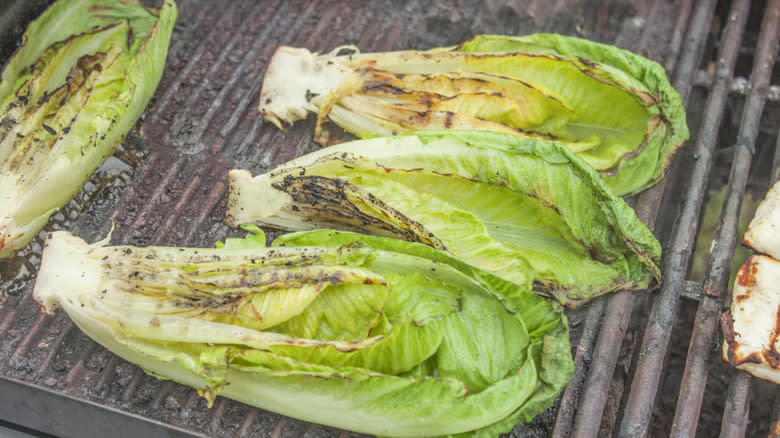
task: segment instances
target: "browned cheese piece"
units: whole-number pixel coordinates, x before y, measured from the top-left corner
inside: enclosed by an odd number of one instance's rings
[[[730,310],[723,314],[722,321],[724,336],[723,357],[728,363],[757,377],[780,384],[780,344],[777,339],[780,332],[780,262],[768,256],[760,255],[751,255],[739,271],[733,289]]]

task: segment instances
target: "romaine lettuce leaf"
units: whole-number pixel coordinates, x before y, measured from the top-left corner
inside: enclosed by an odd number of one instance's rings
[[[23,44],[5,66],[0,81],[0,258],[6,257],[27,244],[43,227],[50,216],[69,201],[104,160],[109,157],[138,119],[151,98],[161,77],[177,12],[174,0],[166,0],[160,10],[149,9],[136,1],[61,0],[56,2],[29,26],[23,37]]]
[[[616,47],[576,38],[552,34],[535,34],[521,37],[482,35],[456,46],[420,51],[342,54],[342,47],[328,54],[319,55],[300,48],[280,47],[269,64],[260,98],[259,110],[264,118],[280,127],[305,117],[308,112],[317,113],[316,139],[325,146],[335,139],[323,128],[328,120],[361,137],[384,136],[421,130],[464,129],[488,130],[559,141],[597,170],[618,195],[632,195],[648,187],[662,177],[673,153],[689,135],[680,97],[669,83],[663,68],[651,60]]]
[[[329,230],[287,235],[266,249],[260,235],[230,240],[217,249],[107,246],[107,239],[90,245],[67,232],[49,233],[33,295],[46,313],[61,307],[85,333],[110,350],[155,375],[195,387],[211,403],[218,394],[286,415],[342,428],[386,436],[497,436],[521,421],[528,421],[551,404],[573,372],[566,319],[559,307],[515,285],[441,251],[416,243]]]
[[[424,243],[452,254],[524,287],[529,287],[572,307],[612,290],[646,289],[654,279],[659,279],[660,244],[625,202],[614,194],[590,167],[558,143],[486,131],[431,131],[398,136],[355,141],[327,147],[284,164],[266,174],[253,177],[246,171],[229,172],[230,190],[226,223],[233,225],[252,223],[293,230],[336,228]]]

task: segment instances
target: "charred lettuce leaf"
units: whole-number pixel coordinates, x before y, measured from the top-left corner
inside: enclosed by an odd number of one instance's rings
[[[330,231],[289,235],[274,248],[265,248],[265,238],[230,239],[218,249],[157,247],[107,246],[107,241],[90,244],[64,231],[48,235],[33,295],[46,313],[61,307],[84,332],[111,351],[157,376],[195,387],[211,403],[218,394],[285,415],[355,431],[394,437],[445,436],[497,437],[549,407],[573,372],[566,319],[558,307],[511,283],[428,246],[397,240]]]
[[[229,196],[226,223],[234,226],[251,223],[291,230],[334,228],[399,238],[420,243],[448,252],[468,262],[499,275],[523,287],[529,287],[573,307],[609,291],[643,289],[660,277],[658,265],[661,250],[658,241],[623,200],[615,195],[588,165],[559,143],[485,131],[439,131],[354,141],[327,147],[282,165],[268,173],[254,177],[242,169],[229,172]]]
[[[0,258],[8,256],[28,243],[46,223],[50,215],[69,201],[95,170],[114,150],[138,119],[154,93],[161,76],[177,11],[174,0],[166,0],[159,11],[147,8],[134,1],[61,0],[55,3],[28,27],[21,46],[4,68],[0,82]]]
[[[323,124],[329,120],[358,136],[381,136],[421,130],[472,129],[512,133],[520,136],[554,140],[564,144],[599,172],[618,195],[632,195],[652,185],[662,177],[673,153],[689,135],[680,96],[670,85],[662,67],[651,60],[618,48],[581,39],[551,34],[537,34],[521,37],[483,35],[457,46],[423,51],[342,54],[341,48],[321,56],[300,48],[280,47],[271,61],[264,80],[259,109],[264,118],[280,127],[305,117],[308,112],[318,113],[315,137],[324,145],[331,140]]]

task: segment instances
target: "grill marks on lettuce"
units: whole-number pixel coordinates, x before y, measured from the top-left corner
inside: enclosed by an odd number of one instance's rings
[[[330,178],[314,175],[302,175],[286,174],[282,179],[272,183],[273,188],[289,194],[295,203],[290,206],[291,213],[317,218],[318,221],[342,228],[369,229],[376,234],[384,234],[396,236],[404,240],[422,243],[441,250],[446,250],[446,246],[420,223],[411,219],[370,192],[362,189],[358,186],[342,179]]]
[[[0,82],[0,258],[9,256],[12,252],[25,246],[46,223],[50,215],[70,200],[92,173],[112,152],[139,117],[153,94],[161,75],[177,10],[173,0],[166,0],[159,11],[147,8],[135,1],[63,0],[55,3],[28,27],[23,38],[23,44],[4,67]]]
[[[600,173],[619,195],[635,194],[653,184],[662,177],[670,156],[688,136],[684,113],[679,96],[669,83],[662,66],[643,57],[611,46],[559,35],[536,34],[520,37],[483,35],[457,46],[421,51],[340,54],[340,50],[321,55],[300,48],[280,47],[272,58],[264,80],[259,107],[262,116],[279,127],[305,117],[308,111],[318,114],[314,137],[325,146],[331,140],[325,124],[330,120],[352,134],[363,137],[394,135],[422,130],[465,129],[487,130],[561,142]]]
[[[229,239],[218,249],[107,246],[108,239],[91,245],[65,231],[48,234],[33,295],[46,313],[61,307],[88,336],[151,374],[192,386],[212,404],[217,394],[300,419],[382,436],[495,436],[510,431],[519,421],[527,421],[550,406],[573,372],[566,320],[560,308],[509,282],[426,245],[329,230],[284,235],[267,249],[262,232],[242,239]]]
[[[226,223],[233,225],[252,223],[294,230],[333,228],[376,234],[391,233],[402,239],[430,244],[433,239],[442,243],[435,246],[498,275],[574,306],[612,290],[642,289],[661,276],[657,265],[661,247],[649,231],[636,217],[632,209],[606,187],[596,174],[560,144],[499,133],[449,131],[356,141],[323,149],[285,164],[268,173],[254,178],[246,171],[229,172],[230,191]],[[289,184],[305,178],[306,191],[300,191],[302,184]]]

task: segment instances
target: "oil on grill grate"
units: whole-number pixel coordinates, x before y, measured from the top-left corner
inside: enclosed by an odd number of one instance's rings
[[[752,390],[747,436],[767,435],[776,388],[744,377],[721,364],[715,346],[719,331],[696,324],[704,348],[689,373],[709,377],[703,394],[695,389],[683,405],[702,403],[701,412],[677,410],[683,420],[672,427],[697,307],[720,307],[718,299],[699,300],[702,283],[688,277],[697,227],[710,189],[728,186],[732,166],[749,177],[734,189],[729,212],[746,192],[759,198],[769,185],[777,139],[779,87],[770,62],[767,77],[759,78],[753,66],[769,63],[777,30],[758,31],[777,24],[777,2],[653,1],[648,2],[573,0],[518,2],[452,0],[389,2],[378,8],[371,2],[241,1],[179,0],[180,13],[166,70],[155,98],[138,127],[72,203],[50,221],[47,230],[68,228],[90,241],[102,237],[115,222],[115,243],[207,246],[233,232],[221,224],[226,190],[225,171],[237,165],[259,172],[311,150],[312,119],[283,133],[263,124],[253,109],[266,63],[278,44],[303,46],[322,51],[350,42],[368,51],[431,47],[457,43],[477,33],[522,34],[547,30],[617,44],[663,63],[687,104],[693,137],[678,155],[666,180],[634,200],[638,213],[659,235],[665,247],[665,285],[653,295],[624,293],[606,297],[570,315],[578,371],[560,401],[531,424],[518,426],[511,436],[634,436],[638,430],[653,436],[688,436],[691,421],[697,423],[700,437],[719,433],[724,413],[743,421],[746,417],[739,395]],[[0,419],[57,435],[111,434],[131,436],[205,435],[210,436],[345,437],[353,434],[289,419],[220,398],[210,411],[193,390],[151,377],[90,341],[61,312],[51,318],[42,316],[28,294],[40,252],[40,239],[11,259],[0,263],[0,284],[5,302],[0,312],[0,388],[6,395],[0,403]],[[1,24],[14,14],[13,37],[3,38],[0,56],[8,57],[23,26],[46,2],[0,1]],[[736,233],[724,226],[732,242],[712,255],[713,262],[724,264]],[[723,288],[723,274],[711,271],[705,283]],[[661,339],[654,351],[644,338]],[[765,80],[765,87],[748,86]],[[730,212],[723,221],[735,221]],[[755,155],[744,157],[755,146]]]

